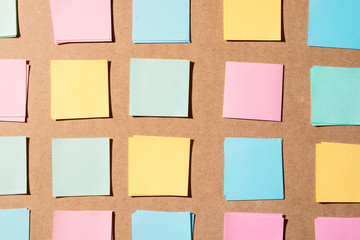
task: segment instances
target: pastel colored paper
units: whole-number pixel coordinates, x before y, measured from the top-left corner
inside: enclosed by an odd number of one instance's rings
[[[309,0],[309,15],[308,38],[308,45],[313,46],[324,47],[341,48],[360,49],[360,6],[358,0]]]
[[[360,68],[351,68],[329,67],[314,66],[311,70],[311,123],[316,126],[331,125],[360,125]]]
[[[190,67],[190,61],[186,60],[145,59],[131,59],[130,64],[130,89],[129,114],[135,116],[148,116],[171,117],[188,117],[189,111],[189,89]]]
[[[282,152],[282,139],[266,139],[244,138],[226,138],[224,142],[224,155],[225,159],[224,176],[224,193],[227,201],[240,200],[255,200],[278,199],[284,199],[283,169]]]
[[[281,0],[224,0],[224,40],[249,40],[272,41],[281,41]]]
[[[3,209],[1,210],[0,211],[0,239],[8,239],[25,240],[29,240],[30,222],[30,211],[27,209]]]
[[[53,190],[53,197],[74,196],[110,195],[110,142],[109,138],[77,138],[72,139],[53,139],[52,146]]]
[[[1,0],[0,3],[0,38],[13,37],[17,37],[17,24],[18,26],[17,19],[17,0]]]
[[[112,240],[112,221],[113,215],[112,211],[54,211],[53,238],[53,240]]]
[[[170,1],[166,0],[133,0],[133,33],[132,37],[134,43],[186,43],[190,42],[190,0],[174,0]]]
[[[223,117],[228,118],[253,119],[258,120],[277,121],[281,121],[282,115],[283,69],[283,65],[275,64],[243,63],[245,62],[226,62],[225,83]]]
[[[190,153],[190,138],[159,137],[143,136],[134,136],[129,138],[129,173],[128,177],[129,191],[129,196],[188,196]]]
[[[92,118],[109,117],[109,102],[108,69],[108,64],[107,60],[51,60],[51,119],[58,119]]]
[[[360,218],[338,218],[320,217],[315,220],[315,240],[356,240],[360,239]]]

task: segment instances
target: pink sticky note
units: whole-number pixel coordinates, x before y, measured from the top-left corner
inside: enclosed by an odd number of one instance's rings
[[[315,220],[315,239],[318,240],[360,240],[360,218],[330,218],[320,217]]]
[[[53,236],[53,240],[112,240],[112,211],[55,211],[54,213]]]
[[[228,118],[235,118],[261,120],[276,121],[281,121],[282,105],[283,65],[277,64],[243,63],[245,62],[226,62],[225,83],[223,117]]]
[[[226,212],[224,216],[224,240],[238,240],[242,239],[251,240],[283,240],[284,219],[281,214],[274,214],[252,213],[238,213]]]

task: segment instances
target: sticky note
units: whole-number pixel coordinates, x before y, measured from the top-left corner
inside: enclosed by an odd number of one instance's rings
[[[267,139],[245,138],[226,138],[224,142],[224,156],[225,160],[224,177],[224,194],[227,201],[238,200],[254,200],[277,199],[284,199],[283,173],[282,150],[282,139]]]
[[[225,212],[224,217],[224,240],[237,240],[241,239],[262,240],[266,239],[277,240],[283,240],[284,224],[284,217],[280,214],[253,213]]]
[[[29,231],[30,211],[27,209],[3,209],[1,210],[0,211],[0,239],[8,239],[25,240],[29,240]]]
[[[333,143],[323,142],[316,145],[316,202],[360,202],[360,160],[360,145],[351,144]]]
[[[148,116],[171,117],[188,117],[189,111],[189,89],[190,67],[190,61],[186,60],[147,59],[131,59],[130,64],[130,89],[129,114],[133,116]]]
[[[186,43],[190,42],[190,0],[174,0],[170,1],[166,0],[133,0],[133,30],[132,37],[134,43]]]
[[[113,215],[112,211],[54,211],[53,236],[53,240],[79,240],[83,239],[90,240],[112,240],[112,221]]]
[[[275,121],[281,121],[282,109],[283,65],[277,64],[263,64],[255,63],[233,62],[227,62],[226,65],[224,98],[223,117],[228,118],[236,118]]]
[[[161,137],[145,136],[134,136],[129,138],[129,178],[128,182],[129,186],[129,196],[188,196],[190,153],[190,138]]]
[[[51,118],[56,119],[94,118],[105,117],[109,117],[109,103],[108,70],[108,64],[107,60],[51,60]]]
[[[281,0],[224,0],[224,4],[223,8],[224,14],[224,40],[240,40],[281,41]]]
[[[73,139],[53,139],[52,144],[53,191],[53,197],[73,196],[110,195],[110,138],[75,138]]]
[[[17,35],[17,0],[1,0],[0,3],[0,38],[11,37],[16,37]]]
[[[315,221],[315,240],[356,240],[360,239],[360,218],[344,218],[322,217],[318,217]]]
[[[360,5],[358,0],[309,0],[309,14],[308,37],[308,45],[311,46],[326,47],[339,48],[360,49]]]
[[[360,68],[350,68],[330,67],[314,66],[311,70],[311,122],[313,126],[332,125],[360,125]]]

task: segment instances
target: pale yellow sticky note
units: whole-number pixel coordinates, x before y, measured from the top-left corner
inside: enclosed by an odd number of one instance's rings
[[[129,173],[128,177],[129,191],[129,196],[188,196],[189,173],[190,157],[190,138],[184,138],[162,137],[142,136],[134,136],[129,138]]]
[[[224,40],[258,40],[281,41],[281,0],[224,0]]]
[[[51,60],[51,119],[58,119],[91,118],[104,117],[109,117],[109,99],[108,76],[108,60]]]
[[[360,145],[335,143],[322,143],[316,145],[316,202],[360,202]]]

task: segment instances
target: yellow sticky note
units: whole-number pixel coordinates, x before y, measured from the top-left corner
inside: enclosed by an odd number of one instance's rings
[[[129,138],[129,163],[128,167],[129,173],[128,177],[129,191],[129,196],[188,196],[189,173],[190,157],[190,138],[184,138],[162,137],[144,136],[134,136]]]
[[[258,40],[281,41],[281,0],[224,0],[224,40]]]
[[[360,145],[335,143],[326,143],[325,142],[316,145],[316,202],[360,202]]]
[[[109,99],[108,76],[108,60],[51,60],[51,119],[65,119],[86,118],[109,117]]]

